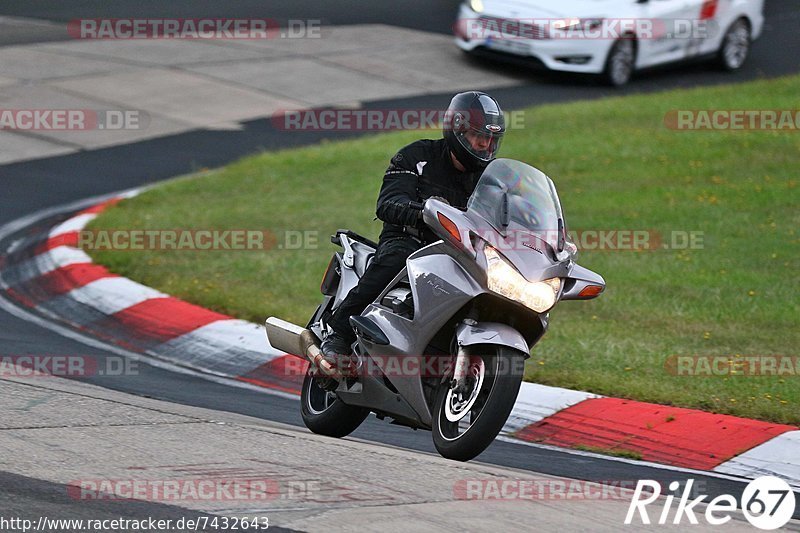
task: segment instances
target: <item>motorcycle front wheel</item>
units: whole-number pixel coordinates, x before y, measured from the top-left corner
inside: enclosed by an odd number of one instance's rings
[[[523,377],[525,355],[521,352],[504,346],[492,345],[472,346],[465,390],[455,391],[448,382],[439,386],[434,403],[433,422],[433,438],[436,449],[443,457],[460,461],[468,461],[481,453],[492,443],[503,427],[515,403]]]

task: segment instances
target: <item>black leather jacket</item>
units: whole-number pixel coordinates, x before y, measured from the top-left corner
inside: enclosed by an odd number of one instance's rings
[[[480,176],[480,172],[460,172],[453,166],[446,140],[419,140],[403,148],[393,157],[384,177],[377,203],[377,217],[384,222],[380,240],[411,234],[420,238],[425,244],[435,239],[432,234],[424,227],[419,218],[419,210],[409,207],[409,202],[423,202],[431,196],[438,196],[447,199],[452,206],[465,209],[468,200],[475,187]]]

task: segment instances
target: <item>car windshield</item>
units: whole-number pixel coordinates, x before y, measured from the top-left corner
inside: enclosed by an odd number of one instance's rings
[[[497,159],[486,167],[468,203],[468,211],[482,218],[505,237],[515,231],[528,231],[550,244],[554,249],[558,250],[559,233],[563,232],[563,220],[559,200],[552,180],[536,168],[521,162],[509,159]]]

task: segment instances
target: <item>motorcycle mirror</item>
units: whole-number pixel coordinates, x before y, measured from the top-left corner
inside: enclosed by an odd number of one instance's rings
[[[557,250],[559,254],[564,251],[566,242],[565,235],[565,229],[563,220],[560,216],[558,219],[558,241],[557,245],[558,249]]]
[[[574,264],[569,274],[564,280],[563,291],[560,300],[585,300],[592,299],[600,295],[605,289],[606,284],[602,276],[588,269],[576,264]]]

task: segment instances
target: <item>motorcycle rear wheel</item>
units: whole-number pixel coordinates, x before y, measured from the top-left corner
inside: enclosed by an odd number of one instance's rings
[[[504,346],[492,345],[472,346],[469,367],[468,390],[462,394],[452,391],[450,383],[443,383],[437,391],[433,413],[433,441],[437,450],[443,457],[460,461],[468,461],[481,453],[492,443],[503,427],[515,403],[523,377],[525,357],[523,353]]]
[[[360,426],[369,414],[369,410],[345,404],[334,393],[326,391],[316,384],[316,379],[309,370],[306,374],[301,391],[301,415],[305,426],[314,433],[337,438],[347,436]]]

